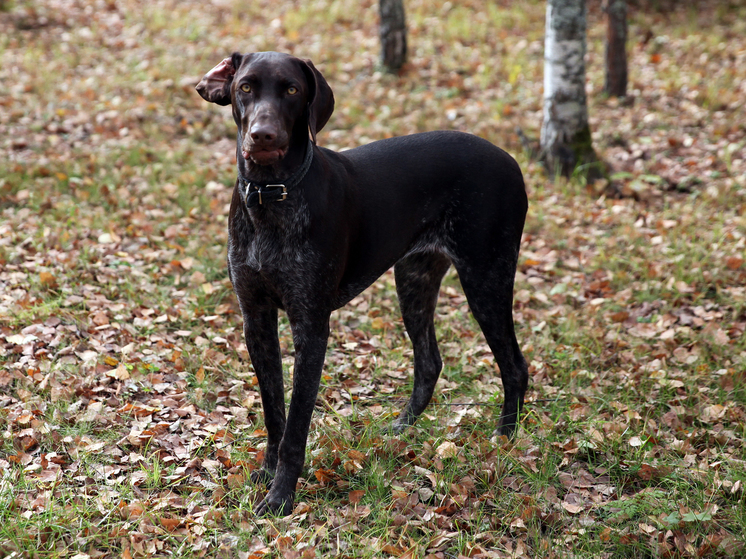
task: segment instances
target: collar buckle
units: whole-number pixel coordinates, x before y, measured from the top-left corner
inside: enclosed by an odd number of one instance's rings
[[[313,155],[313,144],[309,141],[305,158],[302,165],[295,174],[283,183],[271,184],[258,184],[251,181],[244,177],[239,166],[238,173],[238,192],[244,204],[248,208],[252,208],[260,205],[287,200],[288,194],[288,190],[300,183],[303,179],[311,166]]]
[[[259,196],[259,204],[262,205],[263,204],[262,193],[268,194],[264,189],[274,189],[279,188],[282,190],[278,193],[279,197],[275,198],[271,201],[285,201],[287,198],[287,189],[285,184],[266,184],[268,185],[261,186],[257,188]]]

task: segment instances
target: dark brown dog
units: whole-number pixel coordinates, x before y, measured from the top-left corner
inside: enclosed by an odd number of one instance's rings
[[[448,130],[388,139],[340,153],[315,146],[317,133],[331,116],[335,102],[330,87],[312,63],[283,53],[234,54],[208,72],[196,88],[204,100],[231,106],[238,129],[237,147],[238,177],[230,209],[228,257],[229,274],[243,314],[245,339],[260,387],[268,438],[263,467],[254,480],[274,480],[257,513],[288,514],[292,509],[296,484],[304,463],[306,441],[325,356],[331,312],[351,300],[393,265],[404,323],[414,346],[414,386],[411,398],[393,426],[397,432],[414,423],[431,399],[442,365],[436,341],[433,317],[441,279],[451,264],[456,267],[467,299],[500,367],[505,396],[498,432],[513,434],[528,382],[527,366],[516,340],[512,315],[513,284],[528,201],[519,165],[506,152],[473,135]],[[283,309],[289,318],[296,352],[292,396],[286,420],[281,359],[277,330],[278,309]]]

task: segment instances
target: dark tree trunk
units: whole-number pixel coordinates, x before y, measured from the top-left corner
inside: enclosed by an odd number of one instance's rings
[[[386,69],[391,72],[398,72],[406,61],[407,49],[405,15],[403,0],[380,0],[380,28],[381,50],[381,62]]]
[[[607,0],[605,8],[607,15],[607,35],[605,57],[605,78],[604,91],[611,96],[622,97],[626,95],[628,77],[626,48],[627,32],[627,0]]]

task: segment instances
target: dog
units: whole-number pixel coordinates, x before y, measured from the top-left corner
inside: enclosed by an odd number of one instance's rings
[[[237,129],[237,178],[230,207],[227,257],[229,275],[241,309],[247,348],[258,379],[267,432],[267,445],[261,469],[253,473],[252,482],[272,482],[267,494],[254,510],[258,514],[287,515],[292,511],[296,485],[304,464],[306,442],[326,353],[331,312],[345,305],[393,266],[403,320],[414,348],[414,380],[412,396],[391,427],[397,433],[412,425],[429,403],[442,367],[433,320],[440,282],[451,264],[455,266],[471,309],[499,365],[505,397],[497,432],[511,437],[519,419],[528,382],[528,369],[515,336],[512,309],[514,279],[528,202],[521,170],[513,157],[484,139],[458,131],[436,131],[386,139],[339,153],[318,146],[315,139],[334,111],[334,98],[331,88],[312,62],[281,53],[263,52],[246,54],[234,53],[209,71],[195,88],[206,101],[231,106]],[[291,402],[286,417],[281,356],[277,329],[278,309],[287,312],[296,354]]]

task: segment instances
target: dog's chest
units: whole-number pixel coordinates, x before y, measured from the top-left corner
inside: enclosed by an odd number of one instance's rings
[[[309,223],[308,214],[303,207],[291,212],[275,212],[267,211],[257,215],[252,219],[245,218],[234,225],[230,234],[228,256],[231,267],[247,267],[253,271],[265,274],[274,271],[287,274],[305,268],[312,257],[312,252],[309,247],[307,231]]]

